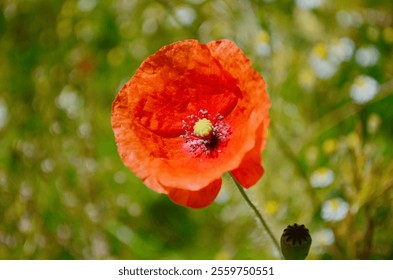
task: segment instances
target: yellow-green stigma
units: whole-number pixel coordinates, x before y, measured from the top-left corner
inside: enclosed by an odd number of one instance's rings
[[[201,119],[194,124],[193,130],[194,134],[200,137],[204,137],[208,136],[211,132],[213,128],[211,121],[205,118],[203,118]]]

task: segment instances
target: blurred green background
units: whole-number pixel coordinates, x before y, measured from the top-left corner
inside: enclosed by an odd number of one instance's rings
[[[118,156],[110,123],[111,104],[120,88],[133,74],[143,60],[164,45],[183,39],[195,38],[204,43],[223,38],[234,40],[251,59],[254,67],[266,78],[272,103],[268,143],[263,154],[265,174],[261,181],[247,192],[263,213],[278,239],[286,226],[293,223],[306,224],[314,239],[308,259],[393,259],[393,174],[393,4],[388,0],[329,1],[325,0],[262,0],[258,1],[214,0],[163,1],[119,0],[72,0],[62,1],[32,0],[1,0],[0,8],[0,259],[275,259],[279,257],[271,242],[234,186],[226,176],[221,194],[212,205],[198,211],[175,205],[164,195],[160,195],[143,186],[140,180],[125,167]]]

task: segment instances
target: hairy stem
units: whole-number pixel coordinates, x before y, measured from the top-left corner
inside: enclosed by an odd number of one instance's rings
[[[269,236],[272,240],[279,254],[281,255],[280,245],[270,229],[262,215],[255,205],[250,199],[247,194],[243,188],[232,175],[231,176],[242,196],[254,212],[256,214],[257,218],[261,223],[264,229],[265,229]]]

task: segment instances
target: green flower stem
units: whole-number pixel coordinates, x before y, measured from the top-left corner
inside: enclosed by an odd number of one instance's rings
[[[251,207],[254,212],[264,228],[272,240],[279,254],[281,255],[280,245],[279,244],[277,240],[272,233],[272,232],[266,222],[262,215],[258,210],[257,208],[250,199],[244,189],[230,173],[231,176],[242,196],[250,207]]]

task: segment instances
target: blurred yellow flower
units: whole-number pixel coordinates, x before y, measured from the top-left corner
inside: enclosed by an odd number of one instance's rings
[[[326,44],[320,43],[319,43],[315,45],[312,51],[312,53],[316,55],[320,58],[323,59],[327,59],[328,55],[328,50]]]
[[[257,43],[258,42],[269,43],[270,41],[270,37],[269,33],[264,30],[261,30],[256,36]]]
[[[328,140],[324,141],[322,148],[324,152],[326,155],[330,155],[336,151],[337,147],[337,141],[334,139],[326,139]]]
[[[273,215],[278,212],[279,207],[279,203],[277,201],[273,200],[268,200],[264,206],[264,212],[268,215]]]

